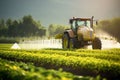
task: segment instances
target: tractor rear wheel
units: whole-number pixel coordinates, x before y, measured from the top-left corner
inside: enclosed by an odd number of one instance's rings
[[[62,48],[65,49],[73,49],[74,47],[73,39],[71,39],[67,33],[63,35],[62,40]]]
[[[69,44],[68,48],[69,46],[69,49],[73,49],[74,47],[74,39],[70,39]]]
[[[65,49],[69,48],[69,43],[70,39],[69,41],[69,35],[68,34],[64,34],[62,38],[62,48]]]
[[[102,44],[100,39],[97,37],[93,40],[92,44],[92,48],[95,49],[101,49],[102,48]]]

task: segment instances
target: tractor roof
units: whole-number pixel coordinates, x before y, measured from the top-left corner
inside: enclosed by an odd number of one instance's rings
[[[70,19],[70,21],[77,20],[91,20],[91,18],[76,18],[72,17],[74,18]]]

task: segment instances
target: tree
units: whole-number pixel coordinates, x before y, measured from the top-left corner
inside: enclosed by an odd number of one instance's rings
[[[40,36],[41,37],[46,35],[46,28],[45,30],[44,26],[41,25],[40,21],[35,21],[32,17],[31,15],[27,15],[29,16],[24,16],[22,19],[22,20],[17,21],[19,20],[14,20],[14,21],[11,19],[10,18],[6,20],[6,21],[5,23],[4,19],[0,19],[0,36],[16,37],[27,37],[36,36]]]
[[[7,27],[6,27],[4,19],[0,19],[0,36],[6,36],[7,34]]]
[[[11,24],[11,22],[6,25],[9,25],[8,30],[8,36],[13,37],[17,37],[18,35],[18,26],[19,24],[17,20],[14,20]]]
[[[55,25],[51,24],[50,24],[48,28],[48,30],[49,36],[53,37],[55,33],[56,27]]]
[[[0,22],[0,30],[1,30],[5,28],[6,28],[4,19],[1,19]]]
[[[49,24],[48,31],[50,37],[55,37],[55,35],[60,34],[61,34],[65,31],[64,30],[68,28],[68,26],[59,25],[55,24],[51,24],[50,26]]]
[[[8,19],[7,19],[6,23],[7,27],[11,26],[13,22],[12,21],[10,18]]]
[[[45,35],[45,33],[44,30],[45,31],[40,23],[40,22],[41,21],[37,22],[32,18],[32,16],[28,15],[29,16],[24,16],[23,18],[23,22],[21,26],[23,26],[21,27],[25,29],[23,30],[22,28],[24,35],[29,37],[30,36],[36,36],[34,35],[39,36],[40,35],[41,36]],[[43,32],[44,32],[43,34],[42,32]],[[43,30],[43,31],[42,31],[42,30]]]

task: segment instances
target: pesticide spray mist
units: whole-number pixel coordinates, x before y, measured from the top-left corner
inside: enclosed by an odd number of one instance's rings
[[[43,39],[39,40],[29,41],[24,41],[19,44],[22,50],[23,49],[37,49],[50,48],[62,48],[62,43],[61,39],[45,39],[41,40]]]
[[[102,49],[107,49],[116,48],[120,48],[120,43],[118,42],[117,41],[114,37],[110,36],[107,32],[100,30],[95,31],[98,33],[96,33],[99,38],[100,36],[100,38],[102,42]]]
[[[62,49],[62,40],[60,39],[39,39],[35,40],[29,40],[23,41],[16,45],[18,46],[15,47],[16,44],[14,45],[12,49],[15,48],[13,49],[36,49],[51,48],[57,48]],[[116,48],[120,48],[120,43],[117,42],[115,38],[106,33],[106,32],[100,30],[95,32],[98,32],[96,33],[99,38],[101,39],[102,43],[102,49],[107,49]],[[91,49],[92,49],[92,46],[89,46],[86,48]],[[19,48],[18,47],[19,45]]]

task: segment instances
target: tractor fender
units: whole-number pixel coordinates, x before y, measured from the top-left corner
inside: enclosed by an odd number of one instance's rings
[[[65,34],[66,32],[68,34],[70,38],[74,38],[75,36],[73,31],[71,30],[67,30],[63,33]]]

